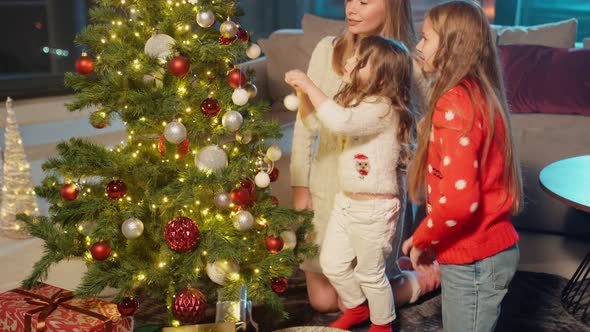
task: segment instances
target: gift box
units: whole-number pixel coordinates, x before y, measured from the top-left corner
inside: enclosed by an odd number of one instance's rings
[[[83,299],[73,297],[72,292],[47,284],[39,283],[37,287],[29,290],[19,288],[0,294],[0,331],[49,332],[79,332],[83,331],[94,332],[129,332],[133,330],[133,324],[132,317],[124,317],[118,312],[116,304],[93,298]]]
[[[225,332],[246,331],[241,329],[243,323],[222,322],[224,323],[196,324],[198,325],[188,325],[177,327],[166,327],[162,329],[162,332]]]

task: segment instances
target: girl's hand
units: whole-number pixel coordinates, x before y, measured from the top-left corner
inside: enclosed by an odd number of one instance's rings
[[[285,73],[285,82],[290,85],[295,89],[300,89],[302,92],[307,94],[310,87],[314,86],[313,82],[303,71],[299,70],[291,70]]]
[[[431,250],[425,250],[414,247],[412,247],[410,251],[410,259],[415,270],[422,273],[427,273],[431,269],[434,262],[432,259],[432,254]]]
[[[410,236],[408,239],[403,242],[402,247],[402,252],[405,254],[403,255],[409,256],[410,250],[412,249],[413,245],[413,236]]]
[[[311,195],[310,191],[308,187],[298,187],[294,186],[292,189],[292,200],[293,208],[297,210],[313,210]]]

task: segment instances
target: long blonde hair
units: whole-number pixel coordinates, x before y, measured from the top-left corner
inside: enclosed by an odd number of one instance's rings
[[[487,103],[487,114],[483,114],[490,129],[482,153],[483,158],[480,169],[485,167],[486,156],[493,139],[499,142],[504,161],[504,183],[513,199],[511,212],[516,213],[521,209],[523,196],[520,166],[514,149],[504,85],[496,48],[487,19],[481,7],[473,2],[457,0],[445,3],[431,8],[426,15],[426,19],[430,21],[434,31],[439,37],[439,46],[434,56],[433,63],[436,73],[436,79],[430,92],[424,124],[418,138],[418,148],[410,167],[408,179],[408,189],[410,197],[414,202],[420,202],[425,192],[427,165],[427,154],[433,114],[438,100],[447,92],[457,86],[463,85],[462,81],[467,78],[476,83],[480,88],[464,86],[471,100],[472,112],[484,112],[483,108],[476,109],[474,98],[483,98]],[[496,111],[500,114],[505,128],[505,137],[496,137],[495,126]]]
[[[408,49],[413,50],[417,44],[416,35],[412,19],[412,12],[410,0],[383,0],[385,3],[385,20],[380,35],[386,37],[395,39],[404,43]],[[352,33],[347,28],[343,32],[335,41],[332,62],[333,69],[338,75],[342,76],[344,72],[344,66],[345,62],[355,51],[360,39],[359,36]]]
[[[393,110],[399,113],[399,122],[398,141],[402,146],[403,158],[409,157],[405,147],[409,147],[415,135],[415,119],[418,117],[412,104],[413,100],[412,82],[413,78],[413,66],[411,54],[405,45],[395,40],[381,36],[367,36],[360,41],[357,53],[357,64],[350,74],[351,82],[342,86],[334,98],[336,102],[345,107],[354,107],[369,96],[382,96],[391,102]],[[366,83],[360,79],[357,72],[368,64],[371,66],[370,80]],[[408,160],[401,160],[402,164]]]

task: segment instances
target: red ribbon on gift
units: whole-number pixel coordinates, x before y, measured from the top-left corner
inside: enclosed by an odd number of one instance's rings
[[[31,328],[32,316],[35,314],[40,312],[36,326],[36,332],[45,332],[47,328],[46,324],[46,320],[51,313],[59,306],[96,318],[104,323],[105,325],[106,332],[112,332],[112,318],[107,317],[89,310],[64,303],[74,297],[71,291],[60,290],[50,298],[20,289],[14,289],[10,291],[16,293],[32,298],[25,298],[26,302],[33,305],[37,305],[41,306],[25,313],[25,332],[32,332]]]

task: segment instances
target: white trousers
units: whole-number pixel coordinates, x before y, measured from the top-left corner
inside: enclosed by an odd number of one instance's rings
[[[370,309],[370,319],[373,324],[387,324],[395,319],[395,310],[392,289],[385,273],[385,261],[392,249],[391,242],[395,232],[400,206],[400,199],[352,200],[342,193],[338,193],[335,198],[334,206],[328,224],[320,256],[320,263],[325,274],[337,291],[345,307],[353,308],[367,301]]]

